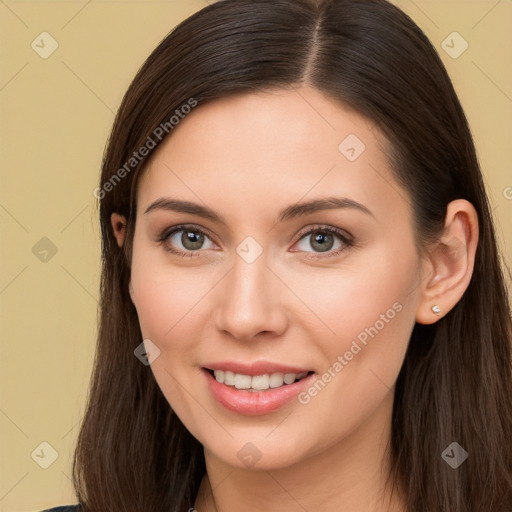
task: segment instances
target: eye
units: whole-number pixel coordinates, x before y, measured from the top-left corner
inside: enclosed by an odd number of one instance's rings
[[[337,255],[342,251],[351,246],[353,242],[351,238],[346,233],[339,229],[331,226],[328,227],[325,226],[321,227],[315,227],[309,230],[301,236],[300,240],[296,243],[297,251],[320,253],[329,253],[325,256],[333,256]]]
[[[196,256],[201,249],[212,249],[216,247],[205,231],[194,226],[176,226],[167,230],[160,236],[159,241],[164,243],[165,249],[172,253],[184,256]]]
[[[191,257],[200,255],[201,250],[214,249],[217,247],[210,237],[203,229],[196,226],[189,226],[179,225],[165,230],[160,236],[158,241],[164,244],[165,251],[184,257]],[[312,257],[324,257],[319,255],[323,253],[327,253],[325,257],[335,256],[353,244],[353,238],[345,232],[337,228],[330,226],[316,226],[301,235],[299,241],[294,245],[298,248],[291,251],[294,252],[311,252],[319,254]]]

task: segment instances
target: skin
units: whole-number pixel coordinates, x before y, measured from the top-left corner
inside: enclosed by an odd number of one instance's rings
[[[394,179],[386,154],[387,140],[370,121],[311,87],[243,94],[201,105],[188,115],[154,153],[139,182],[137,193],[138,214],[134,236],[130,295],[138,313],[142,334],[162,351],[151,366],[156,382],[184,424],[204,446],[207,471],[194,507],[199,511],[292,511],[315,510],[352,512],[405,510],[399,492],[392,494],[385,484],[389,460],[385,449],[390,438],[390,423],[395,384],[415,322],[434,323],[457,303],[470,282],[477,242],[478,222],[474,207],[462,199],[448,205],[444,232],[438,242],[419,252],[416,243],[410,196]],[[226,410],[210,395],[200,368],[210,362],[226,360],[250,362],[265,360],[311,369],[320,376],[342,356],[361,332],[374,325],[395,303],[402,307],[307,405],[294,401],[271,413],[253,418]],[[372,212],[368,214],[355,208],[326,209],[278,222],[278,212],[293,204],[334,196],[356,201]],[[193,257],[181,257],[166,251],[165,246],[194,253],[180,243],[181,232],[161,242],[158,237],[167,228],[185,222],[210,233]],[[159,209],[144,213],[155,200],[169,196],[209,207],[225,220],[225,224],[192,214]],[[348,247],[335,234],[332,249],[321,253],[307,230],[328,226],[340,228],[354,240]],[[355,161],[349,161],[337,147],[350,134],[355,134],[367,147]],[[250,235],[264,251],[253,263],[247,263],[235,250]],[[251,467],[236,455],[247,442],[255,446],[261,458]],[[111,223],[120,246],[124,242],[125,218],[114,213]],[[434,304],[439,305],[441,316],[431,311]]]

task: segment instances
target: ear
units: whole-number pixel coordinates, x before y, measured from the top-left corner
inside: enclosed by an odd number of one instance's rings
[[[416,314],[416,322],[427,325],[434,323],[440,318],[448,313],[459,301],[469,285],[473,272],[476,251],[478,243],[478,216],[475,209],[471,203],[462,199],[450,202],[447,208],[443,233],[439,239],[428,248],[425,264],[425,277],[421,285],[421,291]]]
[[[122,247],[124,240],[126,230],[126,226],[127,222],[125,217],[117,213],[113,213],[111,216],[111,222],[114,234],[116,238],[119,247]]]
[[[111,222],[113,231],[119,247],[123,247],[126,230],[126,226],[127,222],[125,217],[117,213],[113,213],[111,216]],[[129,285],[129,292],[132,303],[135,304],[134,299],[134,292],[131,280],[130,278]]]

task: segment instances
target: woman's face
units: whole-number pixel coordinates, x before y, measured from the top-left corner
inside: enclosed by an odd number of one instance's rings
[[[394,387],[414,324],[424,270],[415,243],[411,206],[407,194],[394,179],[385,153],[386,141],[374,124],[309,87],[293,90],[250,93],[211,102],[194,109],[155,152],[139,183],[130,291],[148,351],[154,356],[154,344],[160,351],[150,366],[163,393],[188,430],[202,443],[209,454],[235,467],[282,468],[345,444],[347,448],[366,436],[388,435]],[[211,370],[217,370],[218,383]]]

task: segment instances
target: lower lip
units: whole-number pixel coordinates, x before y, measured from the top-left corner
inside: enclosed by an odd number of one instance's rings
[[[224,385],[216,380],[206,369],[201,369],[206,377],[209,389],[214,398],[223,406],[230,411],[241,414],[254,416],[266,414],[277,410],[291,401],[314,381],[315,377],[314,373],[296,382],[276,388],[255,392],[244,390],[239,390],[231,386]]]

